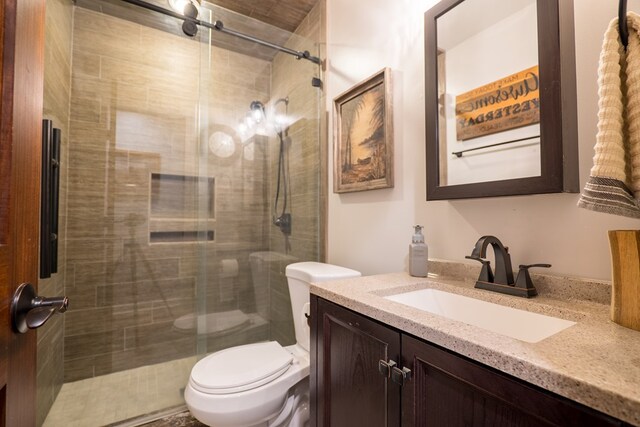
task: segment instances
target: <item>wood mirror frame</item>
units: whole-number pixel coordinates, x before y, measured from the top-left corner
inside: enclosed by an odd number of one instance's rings
[[[579,192],[575,60],[573,12],[573,0],[537,0],[538,53],[540,76],[540,152],[541,176],[444,186],[440,186],[440,155],[438,121],[437,29],[435,20],[466,0],[443,0],[425,13],[425,86],[427,193],[427,201],[562,192]]]

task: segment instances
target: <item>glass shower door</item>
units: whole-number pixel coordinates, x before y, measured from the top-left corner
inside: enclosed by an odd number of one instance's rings
[[[199,176],[199,113],[201,45],[209,42],[169,32],[164,21],[149,13],[139,20],[141,11],[122,2],[77,1],[51,0],[47,5],[47,41],[45,99],[45,116],[64,129],[61,181],[61,251],[59,272],[51,279],[62,286],[71,303],[63,322],[54,322],[39,330],[38,382],[39,422],[49,426],[104,425],[183,405],[182,392],[196,358],[197,334],[188,317],[196,311],[199,249],[215,236],[199,230],[199,208],[213,202],[213,195],[200,194],[200,187],[213,189],[213,184]],[[63,47],[68,49],[68,60],[60,60]],[[73,23],[72,32],[59,23]]]

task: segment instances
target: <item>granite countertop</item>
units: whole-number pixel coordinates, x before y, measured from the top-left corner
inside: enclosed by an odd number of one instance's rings
[[[532,277],[541,294],[531,300],[473,288],[474,283],[466,270],[465,277],[453,277],[430,273],[428,278],[414,278],[405,273],[377,275],[315,284],[311,284],[311,293],[484,364],[625,421],[640,426],[640,332],[617,325],[609,319],[609,301],[610,289],[609,284],[547,276]],[[537,343],[529,343],[436,315],[382,298],[386,296],[425,288],[434,288],[512,307],[574,321],[576,324]]]

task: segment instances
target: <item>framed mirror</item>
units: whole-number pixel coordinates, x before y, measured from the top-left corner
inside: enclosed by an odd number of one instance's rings
[[[427,175],[427,200],[436,200],[579,191],[573,12],[572,0],[443,0],[425,13],[425,92]]]

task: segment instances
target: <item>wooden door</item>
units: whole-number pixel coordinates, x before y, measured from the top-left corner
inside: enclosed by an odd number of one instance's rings
[[[400,426],[400,388],[378,372],[379,360],[400,362],[400,334],[390,328],[329,302],[314,297],[312,312],[312,338],[316,342],[312,349],[312,362],[311,383],[317,390],[312,393],[312,415],[317,419],[311,419],[319,427],[353,427],[357,426],[378,427],[387,427]]]
[[[29,331],[24,334],[13,333],[10,323],[9,304],[14,291],[22,282],[29,282],[36,285],[38,273],[39,190],[40,176],[44,43],[44,0],[0,0],[0,19],[3,25],[0,35],[0,264],[0,427],[26,427],[35,425],[36,355],[36,331]]]
[[[453,427],[474,426],[478,427],[511,426],[525,427],[560,426],[566,427],[575,426],[621,426],[621,422],[577,403],[543,390],[440,348],[410,337],[403,334],[402,339],[403,364],[412,370],[413,379],[402,388],[402,426],[444,426]]]

